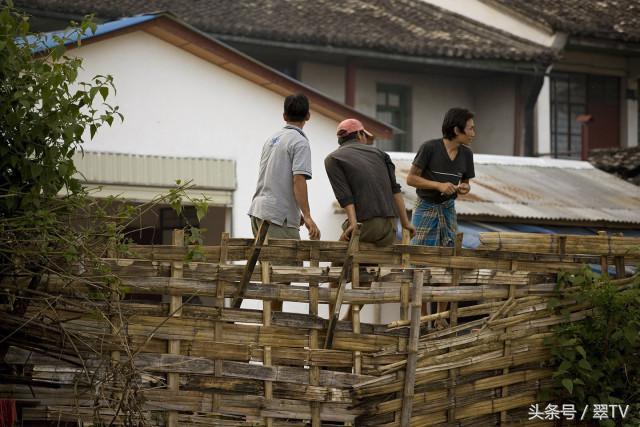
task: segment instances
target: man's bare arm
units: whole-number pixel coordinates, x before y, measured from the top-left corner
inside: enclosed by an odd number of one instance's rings
[[[407,184],[410,186],[421,189],[436,190],[443,194],[448,195],[453,195],[456,191],[456,187],[454,184],[447,182],[444,183],[435,181],[428,180],[422,177],[422,169],[420,169],[413,164],[410,169],[409,173],[407,177]]]
[[[294,196],[299,207],[302,213],[304,223],[309,233],[309,238],[312,240],[318,240],[320,237],[320,231],[311,217],[308,199],[308,193],[306,179],[305,175],[298,174],[293,176],[293,186]]]
[[[409,221],[406,211],[406,209],[402,193],[394,193],[394,203],[400,219],[403,228],[409,231],[411,239],[413,238],[416,232],[415,228]]]

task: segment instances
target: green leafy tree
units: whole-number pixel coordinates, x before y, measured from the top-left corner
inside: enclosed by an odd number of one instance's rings
[[[558,296],[550,301],[550,307],[567,316],[568,312],[562,301],[575,301],[586,309],[592,309],[591,314],[581,321],[562,324],[554,330],[554,334],[548,340],[556,367],[553,377],[553,387],[546,391],[544,398],[557,399],[565,403],[573,403],[579,408],[594,408],[594,404],[630,405],[627,417],[600,421],[601,425],[613,425],[635,426],[640,425],[640,320],[640,274],[625,279],[611,280],[607,277],[598,275],[587,268],[578,273],[566,273],[559,275]]]
[[[95,25],[87,20],[56,35],[47,36],[30,33],[28,17],[18,12],[10,2],[0,2],[0,283],[13,285],[13,290],[0,296],[0,303],[8,303],[6,312],[16,321],[26,312],[35,290],[39,288],[43,277],[52,273],[67,274],[73,263],[100,255],[120,241],[115,223],[124,218],[126,212],[106,208],[91,199],[75,177],[76,171],[72,159],[75,152],[80,149],[85,133],[92,137],[103,124],[112,125],[115,116],[122,118],[117,108],[105,103],[109,93],[115,90],[111,76],[96,76],[89,83],[76,81],[83,60],[66,56],[67,45],[80,42],[82,36],[89,31],[95,31]],[[10,331],[0,329],[0,363],[8,350]],[[16,327],[4,321],[3,327]]]
[[[80,149],[86,132],[92,138],[100,126],[113,123],[114,117],[121,117],[117,107],[112,107],[105,102],[110,92],[115,90],[111,76],[96,76],[89,82],[77,82],[78,73],[82,63],[81,58],[66,57],[67,44],[80,43],[82,35],[95,30],[95,24],[86,21],[60,34],[49,37],[29,33],[29,19],[15,10],[9,1],[0,11],[0,216],[8,217],[40,208],[47,200],[57,196],[61,189],[75,195],[83,190],[74,176],[76,172],[72,159],[75,152]]]

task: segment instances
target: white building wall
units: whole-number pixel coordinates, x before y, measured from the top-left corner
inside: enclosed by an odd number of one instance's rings
[[[416,152],[423,141],[442,136],[441,127],[443,118],[449,108],[457,106],[468,108],[475,112],[478,132],[474,145],[474,151],[479,153],[513,155],[515,100],[515,84],[512,76],[498,74],[484,79],[447,76],[435,73],[409,73],[361,68],[356,68],[356,108],[364,114],[375,117],[377,84],[395,84],[409,87],[411,95],[410,107],[411,111],[411,129],[412,150]],[[325,93],[330,93],[334,99],[342,99],[344,95],[344,67],[306,62],[301,67],[301,81]]]
[[[125,118],[124,123],[114,122],[113,127],[100,129],[94,140],[86,143],[85,150],[142,154],[235,159],[237,166],[237,189],[234,194],[232,220],[232,237],[248,237],[252,235],[247,213],[256,184],[261,147],[266,138],[282,126],[283,97],[144,32],[135,32],[81,47],[69,52],[84,58],[80,80],[86,80],[97,74],[112,74],[118,94],[108,98],[109,103],[119,106]],[[335,137],[336,121],[312,110],[312,118],[304,130],[311,140],[314,178],[309,182],[311,212],[322,233],[323,239],[336,240],[339,236],[340,217],[333,213],[333,195],[323,164],[324,156],[337,147]],[[306,229],[302,228],[302,237],[307,238]]]
[[[476,131],[477,135],[473,143],[473,153],[483,154],[514,155],[515,125],[516,104],[515,93],[515,80],[513,76],[504,75],[496,77],[490,77],[474,80],[474,87],[473,87]]]
[[[299,76],[301,81],[326,95],[339,102],[345,102],[346,70],[345,66],[323,64],[310,62],[301,62],[299,65]]]
[[[550,156],[551,150],[551,122],[550,116],[551,112],[550,105],[550,77],[545,75],[542,87],[537,99],[534,113],[535,123],[534,127],[535,133],[534,139],[536,142],[535,154],[539,156]]]
[[[375,116],[376,110],[376,104],[377,84],[393,84],[409,86],[411,94],[411,136],[413,151],[417,151],[421,143],[429,139],[441,137],[441,129],[443,117],[448,109],[455,106],[460,106],[475,109],[474,99],[468,79],[457,77],[448,77],[436,74],[401,73],[389,71],[366,69],[358,69],[356,81],[356,108],[366,114]]]
[[[554,40],[554,34],[533,21],[527,21],[503,8],[495,7],[480,0],[422,0],[428,3],[438,6],[479,22],[502,30],[542,45],[551,46]]]

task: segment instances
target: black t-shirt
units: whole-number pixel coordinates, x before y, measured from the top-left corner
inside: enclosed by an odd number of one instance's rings
[[[454,160],[451,160],[442,139],[435,139],[423,143],[413,161],[413,165],[422,170],[421,177],[430,181],[443,182],[450,182],[457,186],[463,181],[475,177],[473,158],[473,153],[471,149],[464,145],[460,145],[458,149],[458,153]],[[436,190],[421,189],[417,189],[418,196],[429,201],[436,203],[441,203],[452,198],[456,198],[457,193],[450,196],[443,195]]]

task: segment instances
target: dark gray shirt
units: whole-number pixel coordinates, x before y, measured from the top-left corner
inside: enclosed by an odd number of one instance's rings
[[[459,146],[457,155],[452,161],[449,156],[445,147],[442,139],[435,139],[423,143],[413,161],[413,165],[422,170],[421,177],[430,181],[443,182],[449,182],[456,185],[465,180],[475,177],[473,158],[473,153],[471,149],[463,144]],[[417,196],[434,203],[441,203],[449,199],[456,198],[457,192],[450,196],[442,195],[438,190],[422,189],[417,189]]]
[[[259,167],[259,175],[255,193],[248,214],[257,218],[268,220],[277,225],[283,225],[286,220],[287,227],[299,228],[300,220],[300,210],[295,199],[293,188],[293,175],[304,175],[308,180],[312,177],[310,144],[302,129],[288,125],[267,139],[263,147]]]
[[[355,205],[356,216],[358,221],[364,221],[376,217],[392,217],[396,216],[393,194],[401,192],[401,188],[395,177],[395,166],[387,153],[375,147],[358,143],[356,139],[344,143],[336,150],[327,156],[325,160],[325,167],[335,195],[341,207],[351,204]]]

